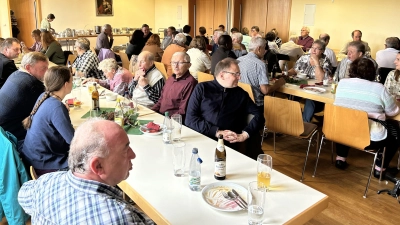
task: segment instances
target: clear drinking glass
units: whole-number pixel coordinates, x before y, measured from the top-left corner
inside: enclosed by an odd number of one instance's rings
[[[270,189],[270,185],[272,168],[272,158],[270,155],[266,154],[259,154],[257,160],[257,181],[260,187],[263,186],[267,188],[268,189]]]
[[[178,177],[182,177],[184,176],[185,158],[185,143],[183,142],[175,142],[177,143],[173,143],[173,159],[174,175]]]
[[[78,76],[74,76],[73,78],[73,82],[75,86],[75,87],[79,88],[81,85],[81,78]]]
[[[248,205],[248,224],[251,225],[261,225],[263,220],[265,206],[265,202],[266,194],[267,190],[265,186],[262,185],[260,186],[257,181],[249,182],[247,195]]]
[[[179,114],[175,114],[171,116],[172,124],[174,128],[172,131],[172,140],[175,141],[179,141],[181,140],[181,136],[182,120],[182,116]]]

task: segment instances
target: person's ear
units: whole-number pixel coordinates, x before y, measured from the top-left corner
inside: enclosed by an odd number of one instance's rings
[[[97,175],[100,176],[104,174],[104,169],[102,165],[102,159],[98,157],[94,157],[89,163],[89,166],[92,172]]]

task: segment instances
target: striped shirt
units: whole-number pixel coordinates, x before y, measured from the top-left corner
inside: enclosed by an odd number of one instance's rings
[[[96,55],[91,50],[87,50],[86,52],[76,58],[75,62],[73,63],[72,67],[74,67],[79,71],[85,73],[85,77],[87,78],[92,77],[103,80],[106,79],[102,71],[98,69],[99,61]]]
[[[70,170],[63,172],[54,172],[43,175],[38,180],[34,180],[24,183],[19,192],[18,196],[18,200],[25,212],[31,215],[32,224],[50,225],[51,224],[65,225],[78,224],[114,224],[118,225],[127,224],[137,225],[148,224],[154,224],[154,222],[141,212],[122,198],[122,191],[114,187],[96,181],[83,179],[74,176]]]
[[[368,117],[378,119],[383,121],[386,120],[386,116],[393,116],[399,114],[399,108],[396,104],[393,97],[389,93],[385,87],[380,83],[357,78],[341,79],[338,85],[334,104],[340,106],[365,111],[368,113]],[[384,140],[387,135],[387,131],[380,123],[369,120],[371,141],[377,141]]]
[[[251,85],[254,96],[255,102],[258,107],[264,105],[264,95],[260,89],[260,85],[265,85],[269,84],[269,80],[267,74],[267,65],[261,60],[258,57],[255,53],[250,52],[246,55],[238,58],[241,75],[240,82],[246,83]]]
[[[146,93],[148,96],[148,97],[152,102],[157,103],[161,95],[162,90],[165,84],[165,82],[164,78],[160,78],[154,85],[151,85],[149,84],[144,87],[143,88]],[[129,85],[129,92],[133,99],[134,97],[135,99],[133,92],[136,88],[138,84],[138,81],[132,80],[132,81]],[[146,71],[144,77],[148,76],[148,74],[161,74],[161,72],[153,65],[154,66],[147,71]]]

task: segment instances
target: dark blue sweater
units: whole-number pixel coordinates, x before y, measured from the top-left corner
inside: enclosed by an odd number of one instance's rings
[[[0,125],[4,130],[8,131],[14,135],[18,140],[22,140],[25,138],[26,132],[22,125],[22,121],[29,115],[33,108],[36,101],[41,93],[43,93],[45,88],[42,82],[36,78],[25,72],[18,70],[9,77],[4,85],[0,90]]]

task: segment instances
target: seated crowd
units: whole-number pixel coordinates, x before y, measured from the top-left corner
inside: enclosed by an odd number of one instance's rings
[[[73,76],[85,78],[84,82],[93,81],[120,95],[127,93],[141,105],[160,113],[180,114],[186,126],[215,140],[221,134],[230,147],[254,159],[262,152],[259,131],[264,127],[264,96],[272,94],[286,83],[284,77],[270,82],[272,68],[280,67],[277,54],[287,55],[292,66],[287,72],[290,77],[303,72],[316,81],[331,80],[335,76],[339,83],[334,104],[366,111],[371,119],[370,124],[371,144],[367,148],[386,147],[385,160],[383,164],[380,157],[376,160],[375,177],[379,177],[379,171],[385,171],[385,175],[390,176],[389,164],[398,147],[394,137],[390,135],[379,121],[385,121],[387,116],[394,116],[400,112],[392,96],[398,96],[400,89],[400,40],[394,36],[386,39],[386,49],[377,52],[376,61],[371,58],[371,50],[367,42],[361,40],[362,32],[357,29],[350,34],[353,40],[345,43],[341,53],[348,55],[338,63],[334,51],[327,47],[331,36],[322,33],[316,40],[309,36],[310,28],[302,27],[300,36],[291,36],[288,42],[282,43],[275,28],[269,31],[265,37],[261,36],[259,27],[254,26],[250,30],[232,28],[230,36],[221,24],[209,41],[204,27],[199,28],[200,36],[190,37],[190,25],[184,26],[183,33],[178,33],[174,27],[168,27],[162,43],[158,34],[152,34],[147,24],[143,24],[141,30],[134,31],[125,52],[131,61],[130,70],[119,66],[120,58],[111,51],[114,40],[111,25],[104,24],[92,52],[90,40],[81,37],[76,40],[74,47],[77,56],[70,68],[66,67],[66,58],[60,44],[49,31],[32,30],[33,45],[29,47],[15,38],[6,38],[0,46],[0,127],[14,135],[18,141],[16,148],[20,154],[25,168],[33,167],[41,179],[25,183],[20,191],[19,202],[35,223],[55,223],[59,224],[82,223],[95,220],[102,224],[115,223],[153,223],[146,215],[122,199],[122,192],[114,186],[128,177],[135,154],[129,146],[129,140],[124,130],[114,123],[100,120],[89,120],[74,131],[67,108],[62,101],[73,88]],[[324,103],[306,99],[303,114],[303,121],[311,123],[314,113],[324,110]],[[349,147],[337,144],[336,168],[345,169]],[[392,69],[383,85],[375,81],[380,67]],[[215,80],[198,83],[199,73],[212,73]],[[237,86],[239,82],[250,84],[253,96]],[[14,61],[21,52],[25,53],[18,69]],[[156,67],[157,62],[164,66],[166,75]],[[57,201],[56,208],[44,206]],[[58,207],[66,208],[68,212],[61,214]],[[57,65],[49,68],[49,61]],[[255,116],[248,122],[248,114]],[[84,205],[76,205],[77,198]],[[47,215],[57,215],[53,219]],[[42,196],[50,196],[47,200]],[[62,189],[62,194],[56,194]]]

